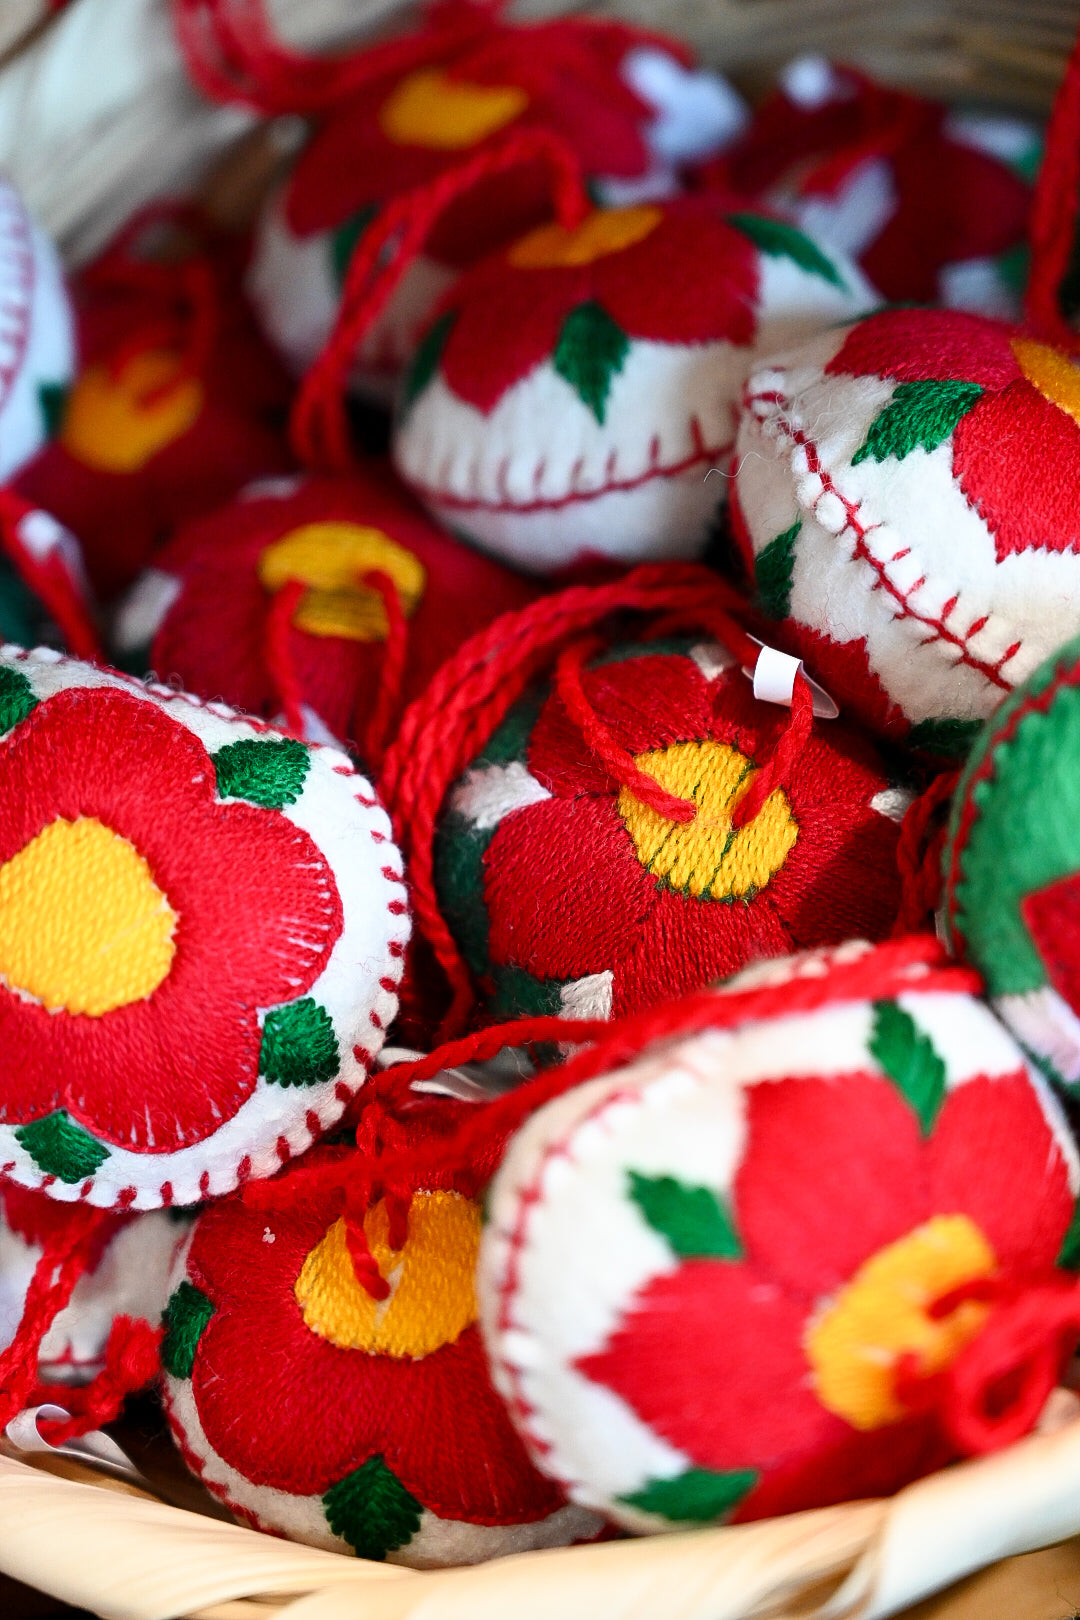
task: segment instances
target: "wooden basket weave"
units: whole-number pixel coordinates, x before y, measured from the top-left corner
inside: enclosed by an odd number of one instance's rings
[[[1080,1423],[1074,1401],[1063,1426],[995,1456],[924,1480],[886,1502],[859,1503],[750,1525],[528,1554],[468,1569],[421,1573],[285,1543],[172,1505],[137,1485],[103,1477],[65,1457],[20,1454],[0,1439],[0,1573],[115,1620],[260,1620],[287,1610],[291,1620],[644,1620],[874,1620],[919,1602],[921,1620],[1062,1620],[1080,1604],[1080,1539],[1034,1561],[1020,1559],[954,1599],[922,1601],[985,1565],[1080,1535]],[[206,107],[188,88],[169,31],[165,0],[75,0],[66,12],[46,16],[48,0],[0,0],[0,158],[72,262],[94,251],[128,213],[151,196],[198,185],[224,215],[250,211],[294,133],[286,123],[262,132],[240,111]],[[1040,112],[1048,108],[1080,23],[1080,0],[616,0],[594,7],[682,34],[752,92],[795,54],[809,50],[860,63],[890,82],[948,97]],[[409,8],[408,0],[273,0],[281,31],[297,45],[319,49],[370,33]],[[516,8],[520,15],[548,15],[569,7],[537,0]]]

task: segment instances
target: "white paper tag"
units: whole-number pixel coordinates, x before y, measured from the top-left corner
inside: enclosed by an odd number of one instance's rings
[[[4,1436],[23,1454],[56,1453],[70,1457],[109,1474],[149,1488],[149,1483],[134,1464],[110,1436],[99,1430],[94,1430],[56,1446],[49,1442],[40,1430],[39,1419],[61,1423],[71,1417],[69,1412],[55,1404],[46,1404],[25,1409],[8,1423]]]
[[[531,1076],[535,1071],[525,1052],[515,1048],[506,1048],[493,1059],[482,1063],[470,1063],[442,1070],[429,1079],[414,1081],[410,1089],[416,1092],[445,1096],[468,1102],[485,1102],[501,1095]],[[407,1048],[383,1047],[376,1061],[379,1068],[384,1069],[394,1064],[418,1061],[427,1054]]]
[[[755,697],[762,701],[790,708],[796,674],[801,671],[811,691],[815,716],[825,719],[836,719],[840,711],[834,699],[808,675],[801,660],[761,642],[755,637],[750,637],[761,650],[753,670],[743,666],[743,674],[752,681]]]

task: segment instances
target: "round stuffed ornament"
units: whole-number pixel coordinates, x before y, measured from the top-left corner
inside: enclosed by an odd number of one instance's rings
[[[110,1333],[117,1317],[126,1316],[157,1326],[168,1296],[168,1280],[175,1252],[192,1217],[181,1211],[152,1211],[138,1214],[106,1214],[98,1230],[96,1250],[75,1287],[68,1305],[55,1317],[41,1344],[38,1361],[41,1381],[82,1385],[103,1370]],[[0,1350],[11,1341],[22,1317],[25,1298],[36,1267],[49,1241],[71,1221],[71,1208],[40,1192],[28,1190],[9,1182],[0,1182]]]
[[[724,493],[724,480],[707,480],[709,469],[726,467],[734,440],[734,409],[754,356],[793,342],[872,304],[875,297],[859,272],[776,219],[732,211],[717,200],[695,199],[592,211],[579,225],[545,224],[468,272],[444,299],[408,375],[392,450],[401,475],[440,521],[488,550],[536,573],[557,572],[594,555],[625,562],[647,557],[687,557],[701,552]]]
[[[283,1197],[251,1205],[231,1199],[204,1213],[174,1271],[163,1350],[166,1400],[173,1432],[190,1468],[236,1515],[254,1526],[335,1551],[419,1567],[474,1563],[486,1558],[595,1537],[602,1522],[589,1510],[569,1506],[559,1488],[533,1468],[490,1381],[476,1320],[475,1273],[482,1217],[474,1194],[437,1184],[350,1213],[340,1188],[304,1189],[306,1166],[282,1185]]]
[[[32,221],[15,186],[0,177],[0,306],[5,314],[0,335],[0,480],[7,480],[38,452],[55,430],[75,365],[74,321],[60,263],[54,247]]]
[[[1080,601],[1080,370],[1067,353],[992,321],[964,313],[912,309],[881,312],[760,365],[748,381],[736,450],[733,504],[736,531],[764,613],[782,625],[782,636],[843,706],[873,729],[936,754],[961,755],[986,716],[1054,649],[1075,633]]]
[[[227,710],[39,650],[0,649],[0,780],[7,780],[0,840],[0,1173],[27,1187],[46,1187],[54,1198],[123,1209],[192,1203],[273,1171],[336,1122],[365,1078],[394,1013],[409,921],[391,825],[368,784],[339,750],[304,744]]]
[[[112,642],[125,667],[152,668],[162,681],[177,678],[186,689],[272,720],[284,712],[292,731],[323,740],[356,738],[365,759],[377,759],[397,708],[414,698],[459,643],[502,612],[522,607],[535,596],[535,586],[438,530],[384,470],[370,465],[348,478],[285,479],[254,484],[233,502],[184,527],[156,557],[121,606]]]
[[[618,1017],[729,975],[756,959],[862,934],[882,938],[894,924],[901,899],[896,854],[899,825],[911,796],[894,785],[873,749],[837,721],[815,721],[804,693],[796,710],[758,699],[734,657],[715,641],[687,639],[617,645],[582,663],[561,660],[553,687],[535,687],[516,704],[447,794],[435,839],[435,889],[442,916],[494,1016]]]
[[[746,117],[741,99],[718,77],[695,68],[689,50],[673,40],[609,19],[569,17],[538,23],[501,23],[489,7],[458,5],[430,18],[424,30],[354,58],[354,72],[367,81],[342,91],[284,183],[265,203],[247,284],[266,333],[297,373],[305,371],[323,347],[335,323],[347,269],[356,244],[387,203],[409,194],[421,196],[464,162],[493,151],[524,130],[547,130],[564,139],[604,201],[670,194],[678,189],[677,165],[717,150]],[[435,303],[464,267],[548,217],[551,205],[542,168],[526,163],[519,171],[482,180],[448,211],[358,349],[351,386],[389,398]]]
[[[630,1024],[609,1039],[620,1055],[605,1058],[604,1044],[524,1088],[550,1098],[514,1134],[488,1193],[480,1266],[481,1320],[494,1378],[536,1463],[578,1502],[639,1533],[730,1519],[746,1520],[888,1494],[959,1456],[1011,1443],[1034,1425],[1080,1334],[1076,1205],[1080,1165],[1063,1115],[1008,1033],[971,994],[975,975],[947,966],[931,938],[873,949],[857,945],[784,963]]]

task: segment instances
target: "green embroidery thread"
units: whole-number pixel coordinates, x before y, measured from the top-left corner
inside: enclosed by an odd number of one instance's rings
[[[19,670],[6,666],[0,666],[0,733],[5,733],[26,718],[36,706],[38,702],[26,677]]]
[[[795,559],[795,545],[802,526],[802,520],[797,518],[793,525],[768,543],[756,560],[755,575],[759,600],[766,615],[774,620],[788,617]]]
[[[755,1469],[720,1471],[692,1468],[674,1479],[652,1479],[643,1489],[618,1497],[619,1501],[647,1512],[657,1514],[674,1523],[703,1523],[716,1521],[730,1511],[757,1483],[759,1476]]]
[[[911,728],[907,739],[910,746],[924,752],[951,759],[959,759],[965,757],[984,722],[947,719],[929,719],[919,722]]]
[[[41,383],[38,387],[38,400],[47,437],[51,439],[56,437],[62,426],[70,391],[69,385],[61,383]]]
[[[212,757],[217,777],[217,787],[220,798],[237,797],[267,808],[278,809],[298,801],[310,766],[310,756],[306,747],[296,739],[284,738],[279,740],[244,739],[221,748]]]
[[[786,257],[808,272],[817,275],[832,285],[842,289],[845,284],[835,265],[812,240],[794,227],[781,221],[749,213],[736,213],[726,216],[726,222],[754,243],[760,251],[771,257]]]
[[[910,1015],[894,1001],[874,1002],[874,1022],[869,1048],[874,1058],[900,1091],[917,1115],[923,1136],[930,1135],[945,1096],[945,1066],[928,1036],[921,1032]]]
[[[456,311],[448,311],[435,321],[420,342],[406,377],[403,394],[403,405],[409,407],[432,381],[438,369],[442,354],[456,318]]]
[[[743,1257],[743,1248],[730,1213],[712,1190],[702,1186],[688,1186],[671,1176],[648,1177],[630,1169],[628,1176],[630,1196],[637,1205],[647,1223],[667,1240],[676,1254],[683,1258],[709,1257],[718,1259],[737,1260]]]
[[[380,1456],[376,1455],[327,1490],[322,1499],[327,1520],[333,1532],[347,1542],[359,1557],[383,1562],[387,1554],[407,1544],[420,1529],[423,1506],[401,1483]]]
[[[604,422],[608,398],[614,378],[622,368],[630,348],[630,339],[598,302],[590,301],[572,308],[563,323],[553,356],[553,368],[572,387],[600,424]]]
[[[69,1117],[65,1110],[61,1109],[19,1127],[13,1132],[16,1139],[43,1173],[54,1176],[67,1185],[73,1185],[88,1177],[93,1176],[110,1155],[108,1148]]]
[[[378,214],[378,204],[371,204],[361,209],[333,232],[330,251],[333,274],[339,290],[343,287],[357,243]]]
[[[181,1281],[169,1299],[162,1316],[164,1335],[161,1350],[162,1363],[167,1373],[176,1379],[189,1379],[192,1375],[196,1351],[200,1339],[214,1312],[214,1305],[202,1291],[185,1279]]]
[[[951,434],[962,417],[969,412],[983,395],[981,385],[958,380],[927,379],[899,383],[890,400],[871,425],[863,444],[852,457],[852,464],[856,465],[871,457],[878,462],[891,458],[902,459],[918,447],[930,453]]]
[[[1078,1200],[1069,1225],[1056,1260],[1056,1266],[1070,1270],[1080,1270],[1080,1200]]]
[[[264,1019],[258,1072],[271,1082],[284,1086],[308,1086],[331,1079],[338,1074],[340,1066],[338,1042],[331,1019],[325,1009],[309,997],[269,1011]]]

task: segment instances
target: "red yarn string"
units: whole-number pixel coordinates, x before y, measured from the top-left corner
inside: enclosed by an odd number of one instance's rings
[[[482,1062],[492,1059],[507,1047],[558,1042],[578,1044],[598,1039],[611,1028],[608,1020],[573,1020],[554,1015],[547,1015],[515,1020],[490,1026],[443,1045],[424,1057],[387,1066],[372,1083],[382,1097],[400,1101],[416,1082],[431,1079],[440,1072],[468,1062]]]
[[[361,583],[380,594],[388,620],[388,631],[377,693],[363,741],[365,758],[372,769],[377,768],[384,755],[393,720],[399,708],[404,677],[408,644],[408,627],[399,592],[393,580],[383,570],[373,569],[363,575]]]
[[[359,240],[348,267],[335,324],[320,355],[305,376],[294,405],[291,424],[292,442],[299,458],[310,465],[335,470],[346,469],[353,462],[343,395],[358,345],[387,304],[401,278],[448,207],[485,180],[531,162],[542,161],[549,171],[554,216],[568,229],[578,225],[591,209],[578,159],[567,142],[543,129],[511,129],[498,143],[386,204]]]
[[[1062,312],[1060,293],[1076,246],[1080,184],[1080,42],[1078,38],[1056,97],[1048,127],[1045,152],[1035,186],[1029,228],[1031,262],[1025,299],[1028,320],[1038,334],[1075,351],[1080,341]]]
[[[126,1398],[154,1381],[161,1370],[160,1353],[163,1330],[142,1319],[119,1315],[113,1322],[106,1347],[105,1364],[101,1372],[85,1387],[76,1389],[68,1385],[38,1385],[33,1393],[34,1404],[55,1404],[71,1412],[70,1419],[54,1422],[42,1419],[40,1425],[43,1436],[55,1446],[104,1426],[118,1417]]]
[[[849,144],[811,166],[799,183],[802,194],[832,196],[857,167],[868,160],[891,157],[940,116],[936,106],[901,92],[885,89],[863,74],[845,67],[844,75],[855,80],[864,110],[864,132]]]
[[[4,487],[0,489],[0,548],[11,560],[20,576],[40,599],[59,629],[68,650],[77,657],[88,661],[105,662],[104,652],[87,613],[79,613],[67,591],[55,589],[47,567],[36,559],[19,541],[19,528],[24,519],[38,509],[12,488]]]
[[[374,1300],[381,1301],[390,1295],[390,1284],[381,1274],[377,1262],[371,1253],[364,1226],[363,1214],[357,1215],[348,1210],[345,1216],[346,1245],[357,1281]]]
[[[303,689],[292,658],[290,636],[294,614],[307,588],[301,580],[289,579],[274,595],[265,621],[263,654],[266,667],[271,676],[282,705],[287,729],[298,737],[303,737],[305,730],[303,710]]]
[[[733,589],[700,564],[653,563],[630,570],[623,578],[596,586],[574,586],[502,616],[465,643],[437,673],[424,693],[407,708],[383,765],[379,792],[395,821],[398,841],[406,860],[416,926],[430,944],[452,990],[452,1002],[439,1031],[440,1041],[460,1035],[475,999],[470,973],[440,912],[435,892],[433,850],[436,824],[448,789],[484,745],[526,687],[562,648],[619,611],[660,614],[678,611],[707,624],[719,614],[745,610]]]
[[[939,902],[942,884],[941,858],[947,834],[947,822],[941,819],[933,826],[942,807],[949,804],[959,780],[959,771],[947,771],[935,778],[924,792],[909,806],[902,823],[896,857],[901,879],[901,906],[893,932],[897,937],[922,928],[935,911]]]
[[[63,1227],[47,1238],[27,1291],[20,1322],[12,1341],[0,1355],[0,1433],[25,1406],[36,1384],[40,1346],[57,1315],[68,1305],[74,1288],[98,1251],[99,1229],[110,1213],[83,1205],[75,1205]]]
[[[918,1356],[909,1353],[897,1365],[894,1385],[899,1399],[914,1412],[936,1411],[961,1454],[983,1455],[1015,1442],[1032,1429],[1080,1340],[1080,1283],[1074,1277],[1052,1272],[1032,1278],[1002,1276],[982,1279],[958,1287],[936,1301],[929,1315],[943,1320],[967,1301],[986,1301],[992,1312],[982,1328],[946,1369],[928,1377],[920,1376]]]
[[[738,801],[731,818],[732,830],[736,831],[747,825],[760,812],[770,795],[787,781],[811,734],[814,720],[812,692],[800,667],[794,679],[789,720],[771,754],[755,773],[746,791]]]

